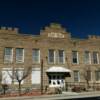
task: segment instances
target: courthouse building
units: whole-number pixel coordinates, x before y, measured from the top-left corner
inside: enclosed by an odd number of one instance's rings
[[[60,24],[53,23],[48,26],[47,26],[43,28],[45,29],[41,30],[39,35],[32,35],[21,33],[20,34],[17,28],[3,27],[1,27],[0,32],[0,69],[2,76],[2,83],[5,83],[10,85],[12,84],[12,80],[8,74],[8,70],[12,75],[14,69],[18,68],[19,69],[27,68],[27,67],[31,66],[32,70],[31,74],[21,83],[24,85],[28,85],[32,87],[33,88],[45,88],[46,86],[51,87],[61,87],[65,86],[66,83],[72,83],[76,84],[79,83],[86,82],[86,75],[85,73],[87,72],[88,79],[89,83],[99,83],[100,81],[100,36],[90,35],[86,39],[82,39],[76,38],[71,37],[71,33],[67,32],[67,29],[62,27]]]

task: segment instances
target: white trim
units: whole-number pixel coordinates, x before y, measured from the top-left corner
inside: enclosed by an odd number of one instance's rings
[[[91,64],[91,53],[89,51],[89,64]]]
[[[77,64],[79,64],[79,52],[77,51],[76,50],[77,54]]]

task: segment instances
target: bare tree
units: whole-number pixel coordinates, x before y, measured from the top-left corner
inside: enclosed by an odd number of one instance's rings
[[[30,74],[32,69],[30,68],[32,67],[28,67],[26,68],[22,68],[24,69],[18,68],[17,68],[13,70],[13,74],[12,75],[9,73],[8,73],[12,79],[12,80],[16,80],[18,82],[18,86],[19,96],[21,93],[21,85],[23,80],[27,78]]]
[[[85,80],[87,85],[87,90],[90,86],[89,82],[91,79],[91,74],[90,76],[91,72],[91,71],[90,67],[86,66],[85,65],[85,69],[84,67],[83,70],[82,74]]]
[[[6,91],[8,88],[7,79],[6,81],[7,77],[5,76],[6,77],[2,77],[2,72],[0,70],[0,87],[2,90],[0,92],[2,92],[5,96],[6,92]]]

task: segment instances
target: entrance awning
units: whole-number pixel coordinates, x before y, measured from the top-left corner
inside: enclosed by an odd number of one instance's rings
[[[57,66],[52,66],[54,67],[50,67],[46,72],[56,72],[67,73],[71,72],[71,70],[66,68]]]

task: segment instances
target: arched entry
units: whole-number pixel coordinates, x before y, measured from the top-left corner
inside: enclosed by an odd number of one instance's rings
[[[55,66],[51,67],[47,70],[48,79],[49,81],[48,84],[49,82],[49,87],[63,87],[61,88],[65,87],[65,77],[69,77],[70,75],[71,70],[61,67]]]

